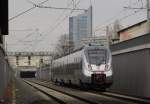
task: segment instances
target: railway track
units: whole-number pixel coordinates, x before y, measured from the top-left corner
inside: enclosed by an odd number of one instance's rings
[[[119,94],[110,92],[95,92],[94,90],[94,94],[95,93],[106,96],[114,97],[120,99],[131,101],[132,101],[139,104],[150,104],[150,100],[148,99],[137,97],[130,96],[126,95]]]
[[[106,92],[97,91],[89,90],[88,92],[100,95],[107,96],[115,98],[124,100],[134,102],[140,104],[144,104],[142,103],[146,104],[150,104],[150,99],[143,98],[131,96],[119,94],[118,93]],[[48,84],[54,84],[54,83],[47,81],[42,81],[38,82],[45,85],[46,87],[47,85]],[[80,89],[74,88],[71,87],[71,89],[70,87],[68,88],[76,91],[77,90],[78,90]]]
[[[94,102],[84,99],[83,99],[79,97],[71,95],[61,91],[56,90],[49,88],[46,87],[36,83],[30,81],[24,80],[26,83],[38,90],[48,96],[55,100],[57,103],[62,104],[102,104],[100,103],[96,103],[93,101]]]
[[[32,87],[34,83],[34,88],[36,83],[36,86],[42,86],[42,88],[39,90],[41,90],[45,89],[43,87],[48,88],[46,89],[50,89],[54,91],[58,92],[58,95],[62,95],[62,94],[69,97],[71,97],[67,99],[72,99],[73,102],[75,102],[75,104],[144,104],[142,103],[136,102],[129,100],[125,99],[121,99],[116,97],[108,96],[99,94],[101,93],[96,93],[90,92],[80,91],[76,89],[71,89],[63,87],[56,86],[51,83],[46,83],[46,81],[42,82],[37,81],[33,80],[29,80],[27,81],[26,79],[26,83],[30,84],[30,86],[32,82]],[[56,101],[58,98],[58,101],[59,103],[64,104],[70,104],[70,102],[66,102],[65,99],[61,99],[61,102],[60,100],[59,102],[60,98],[59,99],[57,95],[57,93],[54,97],[52,93],[52,95],[49,97],[53,97]],[[71,104],[73,104],[72,101]],[[46,94],[47,96],[47,91]],[[61,97],[64,98],[66,97]],[[40,91],[42,92],[44,91]]]
[[[138,103],[143,104],[143,103],[146,104],[150,104],[150,99],[148,98],[144,98],[133,96],[125,95],[117,93],[109,92],[110,91],[105,92],[101,91],[97,90],[99,91],[92,90],[89,90],[89,92],[102,95],[106,96],[113,97],[120,99],[126,100]],[[52,85],[52,82],[44,81],[42,82],[47,83],[51,83]],[[73,89],[74,89],[74,88],[73,87]]]

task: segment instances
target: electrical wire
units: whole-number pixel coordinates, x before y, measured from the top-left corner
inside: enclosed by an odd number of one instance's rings
[[[68,15],[64,15],[66,16],[59,22],[55,25],[54,24],[54,28],[53,26],[50,31],[45,35],[42,35],[41,39],[36,41],[35,42],[32,46],[36,47],[39,43],[40,43],[50,34],[55,30],[57,29],[57,27],[63,23],[74,11],[75,10],[71,10],[69,14]],[[74,7],[76,8],[77,6],[81,1],[82,0],[79,0],[75,5]],[[27,47],[26,47],[21,50],[27,49],[29,48]],[[61,16],[58,18],[59,19]],[[64,11],[65,11],[65,10],[64,9]]]
[[[128,9],[124,8],[123,9],[116,14],[116,15],[105,21],[100,24],[104,24],[102,25],[100,25],[96,26],[95,32],[96,31],[100,28],[107,24],[109,22],[115,20],[113,19],[117,19],[115,18],[119,16],[117,15],[119,15],[126,11]]]
[[[73,7],[74,8],[70,8],[66,7],[67,8],[63,7],[57,7],[49,6],[45,6],[33,3],[34,2],[29,1],[29,3],[30,3],[36,7],[41,8],[55,9],[56,9],[60,10],[58,9],[63,10],[74,10],[79,11],[77,10],[81,11],[81,10],[85,11],[87,9],[78,9],[77,7],[77,9]],[[72,0],[73,4],[74,7],[74,0]]]
[[[105,25],[97,26],[95,30],[94,29],[94,33],[100,30],[103,30],[104,32],[104,28],[106,28],[106,26],[113,24],[114,21],[112,20],[116,20],[116,17],[119,17],[117,16],[124,12],[126,12],[128,8],[126,8],[122,9],[119,13],[116,13],[118,14],[113,17],[102,23],[103,25],[105,22]],[[141,11],[145,9],[139,9],[139,7],[137,11],[134,11],[134,13],[130,14],[119,19],[117,20],[121,21],[131,16],[135,15],[135,14],[140,12]],[[135,2],[132,4],[131,3],[130,1],[130,6],[129,7],[132,5],[136,5],[138,2]],[[113,21],[111,22],[108,24],[107,25],[108,21]],[[142,8],[143,6],[143,1],[142,3]],[[141,1],[142,1],[143,0],[141,0]],[[107,29],[105,29],[105,30],[106,30]]]
[[[113,23],[114,22],[110,23],[105,26],[99,28],[94,32],[96,33],[98,31],[102,30],[102,31],[106,31],[106,27],[112,25]],[[118,20],[119,22],[126,19],[127,18],[134,15],[142,10],[139,10],[137,11],[132,14],[126,16]],[[104,29],[105,27],[105,30]]]
[[[23,38],[18,40],[18,41],[14,43],[15,45],[19,42],[23,43],[24,46],[23,40],[24,40],[30,37],[34,32],[31,33],[27,35]],[[30,29],[25,29],[27,30],[11,30],[14,31],[26,31]],[[55,20],[58,21],[59,21],[62,16],[58,16],[60,17]],[[65,14],[63,13],[67,10],[64,10],[62,14]],[[31,2],[31,1],[28,0],[28,2],[32,3]],[[68,6],[70,5],[72,4],[68,4]],[[35,38],[34,42],[36,40]]]
[[[144,5],[143,0],[137,0],[137,2],[136,2],[131,5],[131,0],[130,1],[130,5],[126,7],[123,8],[132,9],[146,9],[146,7],[144,7]],[[137,4],[139,4],[140,2],[141,6],[142,7],[131,7],[134,6]]]
[[[107,20],[100,24],[106,25],[104,24],[107,23],[110,21],[112,21],[116,19],[116,16],[117,18],[119,14],[120,15],[128,10],[127,8],[123,8],[123,9],[116,14],[116,15],[111,18]],[[129,7],[133,5],[135,5],[139,3],[140,2],[135,1],[137,2],[131,3],[131,0],[129,2]],[[97,29],[98,28],[100,27],[98,26],[102,27],[102,25],[98,25],[97,27],[96,25],[96,31]],[[142,1],[143,0],[141,0],[141,1]]]
[[[68,14],[70,15],[67,15],[59,22],[53,27],[52,28],[49,32],[50,33],[51,33],[56,30],[58,26],[62,24],[66,19],[67,18],[73,13],[73,8],[70,13]],[[45,37],[49,35],[50,34],[45,34],[47,35],[43,35],[41,38],[43,39],[37,40],[37,42],[35,42],[35,45],[37,45],[45,39]],[[140,11],[137,11],[132,14],[126,16],[118,20],[120,21],[125,19],[135,14],[136,13],[140,12],[142,10],[138,10]],[[122,10],[115,16],[113,18],[109,19],[109,21],[111,21],[115,18],[116,18],[117,15],[118,17],[118,14],[120,14],[124,12],[125,10],[126,12],[126,8],[125,8]],[[104,26],[102,27],[96,26],[99,27],[95,30],[97,31],[101,30]],[[61,17],[58,18],[58,19],[59,20]],[[107,21],[108,23],[108,19]]]
[[[21,30],[9,30],[9,31],[22,32],[29,31],[33,31],[33,29],[23,29]]]
[[[48,34],[50,34],[57,29],[57,27],[63,23],[73,12],[73,10],[68,14],[70,15],[67,15],[59,22],[51,29],[52,30],[47,33]],[[41,40],[36,42],[34,46],[34,48],[36,44],[36,46],[45,39],[48,35],[44,36],[46,35],[44,35]]]
[[[16,45],[21,45],[17,43],[22,43],[23,45],[27,45],[23,42],[26,42],[24,40],[30,37],[36,32],[37,32],[37,28],[35,31],[30,33],[21,39],[19,39],[14,43],[13,44]],[[17,39],[17,38],[16,37],[16,39]],[[11,44],[11,45],[12,45],[12,44]]]
[[[36,8],[36,6],[34,6],[20,13],[13,17],[9,18],[9,21],[11,21],[27,13]],[[48,1],[50,0],[46,0],[38,4],[41,5],[47,2]]]
[[[87,9],[78,9],[66,8],[61,8],[57,7],[47,6],[35,5],[36,7],[40,8],[44,8],[55,9],[59,9],[68,10],[72,10],[76,11],[74,10],[79,11],[77,10],[81,11],[81,10],[85,11]]]
[[[72,11],[68,14],[70,15],[67,15],[59,22],[51,29],[52,30],[47,33],[48,34],[50,34],[57,29],[57,27],[63,23],[74,11],[75,10],[70,10]],[[34,45],[36,45],[43,41],[46,37],[47,36],[49,35],[46,35],[45,37],[44,35],[40,42],[38,42]],[[75,6],[76,9],[77,5],[82,1],[79,0]]]
[[[141,10],[138,10],[133,13],[123,17],[117,20],[119,21],[119,22],[127,18],[136,14],[137,13],[141,12],[143,10],[139,9]],[[103,30],[103,32],[105,27],[106,29],[106,26],[109,26],[114,23],[112,22],[108,24],[104,26],[104,25],[96,29],[94,32],[96,32],[100,30]]]

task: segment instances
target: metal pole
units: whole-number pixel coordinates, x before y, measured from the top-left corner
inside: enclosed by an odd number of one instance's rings
[[[146,8],[147,12],[147,33],[150,33],[150,0],[147,0],[147,10]]]
[[[110,37],[109,34],[110,36],[109,31],[109,26],[106,26],[106,34],[108,45],[109,48],[110,44]]]
[[[7,75],[8,71],[7,66],[7,53],[6,55],[7,51],[6,53],[7,49],[7,45],[5,37],[2,35],[2,40],[3,44],[2,42],[4,51],[5,52],[4,57],[4,81],[5,89],[7,86],[8,77],[7,79],[8,76]]]
[[[90,12],[91,10],[91,15],[90,13],[91,17],[91,37],[93,33],[93,8],[91,4],[90,10],[91,8]]]

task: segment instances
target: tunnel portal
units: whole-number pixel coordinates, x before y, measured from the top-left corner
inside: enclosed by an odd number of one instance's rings
[[[21,71],[20,74],[20,78],[35,78],[35,73],[37,72],[33,71]]]

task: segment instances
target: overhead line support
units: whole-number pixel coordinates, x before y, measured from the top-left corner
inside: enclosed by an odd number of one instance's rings
[[[44,6],[33,4],[36,6],[34,7],[43,8],[56,9],[71,10],[83,11],[81,10],[85,11],[88,9],[78,9],[72,8],[74,9],[70,8],[62,8],[54,7]]]

